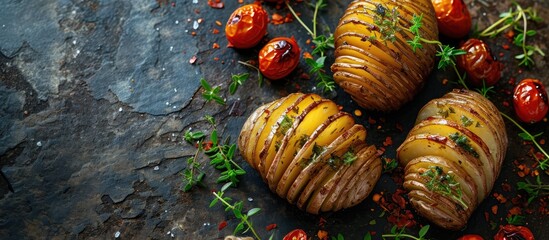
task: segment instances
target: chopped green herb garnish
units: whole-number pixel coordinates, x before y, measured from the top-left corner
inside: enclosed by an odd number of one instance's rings
[[[453,175],[449,173],[444,173],[443,168],[438,166],[431,166],[428,170],[421,174],[421,176],[426,177],[427,181],[425,184],[426,188],[432,191],[451,198],[455,200],[465,209],[469,208],[465,203],[462,198],[463,196],[461,187],[459,183],[455,180]]]
[[[453,134],[448,135],[450,136],[448,137],[453,141],[460,147],[464,150],[469,153],[476,158],[479,158],[479,155],[477,151],[472,147],[469,139],[464,135],[462,135],[457,132]]]

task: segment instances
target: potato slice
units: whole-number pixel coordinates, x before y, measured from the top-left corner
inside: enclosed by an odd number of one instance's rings
[[[323,110],[324,115],[319,117],[327,117],[336,113],[339,111],[336,104],[331,101],[324,100],[319,96],[315,94],[308,94],[306,95],[302,94],[299,98],[283,112],[278,117],[277,121],[271,129],[266,138],[260,153],[259,154],[259,164],[258,169],[261,175],[266,179],[267,172],[270,167],[275,156],[283,140],[299,122],[296,123],[296,118],[301,115],[306,111],[310,111],[310,108],[314,108],[319,102],[322,102]],[[319,126],[322,121],[320,119]]]
[[[291,186],[286,196],[287,200],[291,203],[295,203],[299,197],[304,198],[308,198],[312,190],[313,186],[306,188],[309,181],[313,178],[315,174],[319,173],[326,164],[326,162],[331,154],[335,151],[343,149],[348,149],[348,147],[358,143],[360,141],[364,142],[366,135],[366,131],[364,127],[360,125],[355,125],[339,136],[327,146],[323,148],[317,156],[313,156],[307,165],[299,174]]]
[[[357,158],[350,164],[342,164],[338,168],[331,167],[333,173],[329,177],[325,177],[323,182],[315,191],[311,196],[310,200],[307,203],[306,208],[307,212],[316,214],[319,212],[323,202],[326,201],[327,197],[333,192],[338,184],[347,173],[348,169],[350,169],[351,165],[355,166],[359,164],[353,164],[358,161],[363,162],[359,158],[361,152],[366,148],[366,144],[361,144],[349,150],[351,154]]]
[[[311,209],[318,211],[317,208],[324,212],[331,211],[335,211],[335,204],[336,202],[342,194],[346,186],[348,186],[350,182],[354,182],[350,179],[356,178],[358,172],[363,165],[369,163],[370,158],[376,154],[376,147],[372,145],[373,146],[365,146],[356,153],[357,158],[352,164],[346,165],[345,171],[335,178],[326,184],[325,184],[324,188],[327,189],[327,193],[324,193],[326,196],[323,201],[319,202],[317,207],[315,202],[313,201],[309,204]],[[322,189],[318,194],[323,194]]]
[[[397,158],[402,166],[406,166],[410,161],[418,157],[431,155],[440,156],[452,161],[461,166],[468,172],[475,182],[476,186],[479,190],[479,194],[482,199],[489,193],[487,186],[487,181],[486,176],[479,160],[469,154],[459,147],[451,140],[446,136],[423,134],[419,134],[408,137],[404,142],[397,150]]]
[[[252,131],[259,119],[265,112],[269,107],[270,105],[274,104],[272,101],[271,103],[263,105],[256,109],[250,116],[244,124],[238,139],[238,147],[242,156],[243,156],[246,161],[251,160],[252,159],[245,155],[247,154],[245,150],[248,148],[249,139],[253,133]],[[251,161],[249,162],[248,162],[253,168],[257,170],[255,165],[254,165],[252,161]]]
[[[354,124],[354,119],[348,113],[340,112],[337,114],[332,116],[316,129],[308,140],[298,152],[284,172],[277,186],[276,191],[278,195],[285,198],[288,190],[295,179],[306,165],[306,163],[314,153],[316,149],[321,149],[329,144],[344,132],[351,128]]]
[[[277,127],[276,123],[280,118],[283,113],[287,112],[288,108],[294,104],[303,94],[294,93],[289,95],[278,103],[276,107],[272,109],[269,113],[268,118],[265,118],[265,122],[264,126],[257,131],[258,135],[256,139],[250,139],[256,142],[255,148],[253,150],[251,157],[259,171],[261,172],[260,165],[261,160],[259,156],[260,152],[264,148],[267,138],[273,129]]]
[[[266,174],[266,178],[270,188],[274,191],[275,190],[282,175],[298,151],[303,146],[314,131],[331,116],[335,114],[339,111],[337,105],[331,101],[323,100],[323,101],[312,104],[302,111],[300,115],[295,118],[293,125],[284,136],[279,145],[280,146],[270,166],[266,166],[268,170]]]
[[[336,205],[332,207],[333,211],[337,211],[341,209],[350,207],[354,206],[364,200],[370,193],[373,189],[376,183],[379,179],[381,175],[382,169],[381,161],[377,153],[364,158],[368,159],[362,166],[359,170],[349,181],[346,185],[335,204]]]
[[[246,146],[243,147],[241,151],[244,151],[243,155],[246,160],[251,164],[253,168],[257,170],[257,167],[259,163],[259,160],[253,157],[254,152],[258,144],[257,138],[259,137],[263,130],[266,126],[266,123],[274,109],[278,109],[287,97],[283,98],[279,99],[267,104],[268,105],[262,113],[249,125],[252,125],[251,131],[249,133],[250,137],[247,137]]]
[[[494,175],[497,171],[494,159],[485,143],[476,135],[463,126],[449,120],[440,118],[429,118],[419,123],[410,131],[409,135],[426,134],[436,134],[442,136],[458,136],[463,137],[468,140],[467,144],[473,151],[472,156],[480,160],[481,164],[486,175],[487,183],[493,183],[495,179]],[[491,184],[489,184],[489,188],[491,188]]]

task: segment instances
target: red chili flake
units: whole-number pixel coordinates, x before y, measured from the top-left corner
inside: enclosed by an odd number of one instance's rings
[[[384,143],[383,141],[383,146],[388,147],[386,146],[391,146],[393,143],[392,138],[389,136],[388,135],[385,139]]]
[[[204,141],[202,144],[203,150],[206,151],[210,150],[213,146],[213,142],[211,141]]]
[[[238,0],[238,3],[242,4],[244,1],[242,0]]]
[[[310,80],[310,75],[307,73],[302,73],[300,76],[300,78],[306,80]]]
[[[212,31],[213,34],[218,34],[220,31],[219,30],[214,28]]]
[[[448,79],[444,78],[442,81],[443,86],[444,85],[447,85],[449,81]]]
[[[313,56],[308,52],[304,52],[303,54],[303,58],[308,59],[306,58],[310,59],[313,59]]]
[[[376,124],[376,120],[370,117],[368,119],[368,123],[372,125],[375,124]]]
[[[502,105],[503,103],[503,106],[507,107],[511,106],[510,105],[508,101],[503,101]]]
[[[495,215],[497,215],[498,209],[498,205],[493,205],[491,208],[491,212]]]
[[[214,57],[214,61],[219,61],[219,57]]]
[[[220,48],[219,44],[215,43],[213,43],[212,48],[216,49]]]
[[[500,52],[499,55],[500,58],[504,57],[506,55],[502,52]]]
[[[511,185],[507,183],[502,183],[502,187],[503,191],[508,192],[512,191],[511,190]]]
[[[190,64],[194,64],[196,62],[197,58],[196,56],[192,56],[189,61]]]
[[[504,48],[502,49],[509,50],[510,48],[511,47],[507,44],[504,44],[502,47]]]
[[[513,38],[515,34],[513,30],[509,30],[506,34],[506,37],[510,39],[514,39]]]
[[[208,0],[208,5],[213,8],[220,9],[224,8],[224,3],[219,0]]]
[[[270,231],[276,228],[277,228],[277,224],[273,224],[275,223],[271,224],[270,224],[266,226],[266,231]]]
[[[196,36],[198,34],[194,31],[192,32],[191,33],[192,36]]]
[[[319,222],[319,227],[324,227],[327,221],[322,217],[320,217]]]
[[[489,219],[489,213],[488,212],[484,212],[485,221],[487,221],[488,223]]]
[[[218,226],[218,230],[220,231],[225,228],[228,224],[226,221],[222,221]]]
[[[284,22],[287,23],[293,22],[293,15],[292,15],[289,13],[287,13],[285,19],[284,17]]]
[[[284,17],[281,15],[277,13],[273,13],[275,14],[272,14],[271,19],[271,23],[275,25],[283,24],[284,22]]]
[[[521,215],[522,213],[522,209],[520,207],[516,206],[512,207],[510,210],[509,208],[508,214],[511,215]]]
[[[324,230],[318,230],[317,235],[318,238],[322,240],[324,240],[328,239],[328,232]]]

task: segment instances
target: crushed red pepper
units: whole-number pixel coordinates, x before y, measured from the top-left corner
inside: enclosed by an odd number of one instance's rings
[[[218,9],[223,9],[224,7],[224,3],[220,0],[208,0],[208,5],[213,8]]]

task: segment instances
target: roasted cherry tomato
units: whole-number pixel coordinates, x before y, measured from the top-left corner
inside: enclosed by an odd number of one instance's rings
[[[280,79],[290,74],[298,65],[300,57],[300,49],[294,38],[281,37],[277,37],[268,42],[259,52],[259,69],[264,76],[272,80]]]
[[[462,38],[466,36],[469,32],[472,26],[472,22],[470,14],[463,0],[431,0],[435,10],[439,32],[448,37],[453,38]]]
[[[514,90],[513,99],[514,107],[516,114],[521,121],[530,123],[534,123],[539,121],[543,119],[546,115],[549,110],[549,102],[547,93],[544,86],[542,82],[536,79],[524,79],[516,86]]]
[[[485,240],[480,235],[472,234],[466,234],[468,235],[464,235],[457,239],[458,240]]]
[[[496,84],[501,77],[502,65],[501,63],[493,58],[488,46],[482,40],[476,39],[469,39],[461,45],[460,49],[464,50],[466,54],[457,56],[457,65],[466,72],[468,81],[473,85],[477,87],[482,87],[484,82],[486,86],[491,86]]]
[[[504,226],[500,226],[500,228],[496,235],[494,236],[494,240],[534,240],[534,237],[532,232],[528,228],[523,226],[506,225]]]
[[[284,240],[307,240],[307,236],[306,234],[303,230],[299,229],[295,229],[287,234],[283,239]]]
[[[266,34],[268,23],[268,13],[263,9],[259,3],[255,3],[242,6],[235,10],[229,18],[225,28],[225,32],[227,39],[232,46],[236,48],[250,48],[258,44]]]

